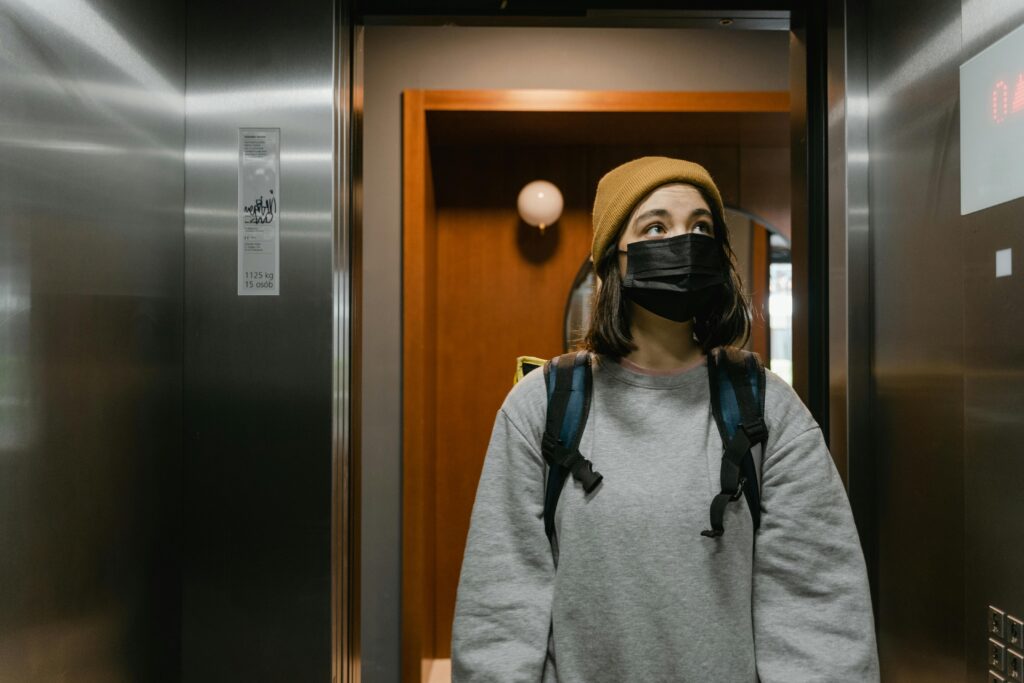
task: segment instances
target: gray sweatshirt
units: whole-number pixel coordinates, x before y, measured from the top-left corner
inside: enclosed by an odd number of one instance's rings
[[[555,549],[544,532],[543,503],[547,468],[541,452],[547,400],[542,370],[532,372],[512,388],[497,414],[477,490],[457,594],[452,640],[453,683],[510,682],[628,683],[637,682],[876,682],[879,675],[872,611],[864,561],[847,496],[817,423],[790,385],[767,370],[765,419],[770,432],[762,465],[762,519],[755,539],[745,497],[726,506],[724,536],[712,539],[699,534],[709,526],[709,507],[719,485],[722,444],[710,407],[706,361],[672,375],[647,375],[603,357],[594,357],[592,406],[579,450],[605,478],[589,495],[569,476],[557,505]]]

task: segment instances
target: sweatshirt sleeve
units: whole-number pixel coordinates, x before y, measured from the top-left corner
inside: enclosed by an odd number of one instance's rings
[[[473,508],[457,593],[452,635],[452,681],[458,683],[541,681],[546,660],[555,569],[550,546],[544,530],[543,511],[545,463],[536,445],[530,442],[502,408],[498,412],[485,458]]]
[[[871,601],[863,553],[844,486],[825,443],[821,431],[801,403],[799,412],[807,419],[799,433],[767,452],[763,469],[761,526],[756,535],[753,572],[753,620],[757,670],[761,683],[793,683],[810,682],[875,683],[880,680]]]

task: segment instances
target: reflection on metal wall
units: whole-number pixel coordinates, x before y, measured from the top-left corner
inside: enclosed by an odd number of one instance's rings
[[[185,541],[182,680],[187,681],[329,681],[331,672],[332,329],[334,178],[334,2],[325,0],[287,5],[261,0],[244,4],[189,3],[186,128]],[[280,245],[279,296],[236,296],[236,267],[238,129],[242,127],[280,128]]]
[[[1020,339],[1024,323],[1019,272],[997,278],[995,252],[1005,249],[1024,250],[1019,218],[1021,199],[960,217],[959,65],[1024,22],[1024,7],[1014,0],[924,0],[912,3],[873,3],[868,14],[870,185],[874,302],[874,420],[878,463],[879,584],[881,596],[880,641],[884,679],[893,681],[982,680],[988,668],[987,606],[994,605],[1019,617],[1024,615],[1023,549],[1024,517],[1019,486],[1024,477],[1024,463],[1018,453],[1024,429],[1019,406],[1024,389]],[[1024,71],[1024,64],[1006,64],[1008,75]]]
[[[878,597],[875,506],[876,482],[874,471],[875,451],[871,437],[871,309],[868,171],[868,112],[865,11],[861,3],[829,0],[827,29],[828,99],[828,169],[829,233],[828,237],[829,413],[829,447],[846,484],[867,564],[876,618],[878,614]]]
[[[0,324],[0,680],[22,683],[61,681],[178,681],[181,408],[184,49],[185,12],[181,3],[120,0],[3,0],[0,4]]]
[[[867,12],[869,108],[870,210],[873,276],[873,416],[877,481],[879,640],[883,681],[964,681],[964,497],[963,493],[964,441],[964,299],[961,278],[965,240],[959,215],[958,67],[960,62],[961,0],[885,2],[874,0]]]

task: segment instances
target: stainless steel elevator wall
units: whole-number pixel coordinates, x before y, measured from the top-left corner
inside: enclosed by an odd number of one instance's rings
[[[1021,446],[1024,441],[1024,343],[1024,285],[1020,255],[1024,253],[1021,219],[1024,200],[1018,199],[961,217],[964,336],[964,445],[963,469],[965,504],[965,650],[968,680],[982,680],[986,677],[987,645],[987,606],[993,604],[1024,620],[1024,476]],[[1024,4],[1017,0],[966,0],[961,4],[962,63],[1024,22]],[[994,278],[995,250],[1013,248],[1015,260],[1012,277]],[[1024,54],[1017,64],[1007,65],[1014,73],[1024,71]]]
[[[995,280],[994,251],[1009,247],[1022,250],[1018,200],[960,217],[959,65],[1024,20],[1024,6],[1007,0],[869,2],[867,17],[869,138],[873,308],[872,365],[879,564],[880,629],[883,681],[981,681],[986,669],[986,606],[993,603],[1018,614],[1023,613],[1024,507],[1019,487],[1024,475],[1019,451],[1024,422],[1019,406],[1024,387],[1019,339],[1024,328],[1019,275]]]
[[[334,197],[335,193],[335,17],[333,0],[290,3],[257,0],[246,4],[189,2],[187,71],[185,288],[187,304],[185,328],[185,549],[183,604],[183,682],[205,681],[329,681],[331,676],[331,547]],[[236,296],[236,268],[238,129],[242,127],[280,127],[280,296]]]
[[[862,5],[841,0],[829,0],[827,14],[828,126],[828,274],[829,447],[843,473],[865,555],[876,615],[878,602],[877,583],[877,545],[874,466],[875,452],[871,435],[871,378],[870,355],[871,340],[870,231],[868,153],[868,114],[865,12]]]
[[[962,235],[959,217],[959,179],[957,106],[960,53],[960,0],[916,0],[867,4],[870,195],[873,307],[873,412],[877,491],[879,642],[884,681],[962,681],[964,676],[963,646],[963,445],[964,441]]]
[[[181,3],[164,0],[142,3],[125,0],[1,0],[0,5],[0,561],[0,682],[23,683],[62,681],[178,681],[179,650],[182,397],[185,9]]]

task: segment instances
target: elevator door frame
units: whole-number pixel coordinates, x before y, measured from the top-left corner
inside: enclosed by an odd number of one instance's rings
[[[732,29],[779,29],[780,14],[789,17],[791,119],[794,289],[815,294],[794,317],[794,386],[820,425],[842,476],[849,488],[850,499],[865,548],[872,588],[876,597],[876,561],[871,542],[873,527],[870,440],[852,429],[865,424],[868,356],[864,330],[847,324],[869,314],[870,291],[850,288],[849,282],[862,282],[867,268],[865,240],[849,241],[845,210],[847,202],[859,199],[860,179],[847,170],[846,146],[847,126],[845,61],[827,52],[826,31],[840,53],[845,49],[846,7],[844,0],[832,0],[826,5],[806,0],[779,3],[779,12],[765,11],[762,2],[739,2],[734,5],[738,19]],[[708,12],[692,7],[674,12],[670,18],[622,14],[595,19],[570,16],[508,16],[403,15],[403,8],[381,11],[379,5],[370,13],[365,6],[349,7],[351,38],[343,54],[350,57],[352,86],[338,102],[349,125],[350,155],[338,158],[352,170],[342,188],[349,200],[348,217],[351,222],[351,330],[359,331],[361,205],[362,201],[361,140],[363,69],[362,29],[366,24],[411,25],[447,24],[480,25],[632,27],[645,26],[711,27],[706,16]],[[360,354],[358,334],[352,334],[351,378],[336,385],[351,398],[351,451],[338,466],[350,475],[352,548],[339,544],[335,565],[345,558],[348,585],[339,579],[338,590],[351,596],[349,614],[339,613],[335,621],[352,624],[347,641],[335,636],[336,652],[348,651],[353,663],[353,680],[359,680],[359,487],[359,438]],[[829,263],[839,254],[849,271],[829,287]],[[848,171],[838,189],[830,187],[828,172],[837,168]],[[832,415],[840,414],[842,430],[832,431],[830,418],[830,399],[836,403]],[[829,118],[830,94],[838,102]],[[807,225],[817,226],[813,240]],[[829,164],[829,149],[838,155]],[[807,214],[797,215],[802,204]],[[753,15],[772,16],[765,21]],[[830,301],[834,318],[829,320]],[[843,334],[830,336],[830,329]]]

